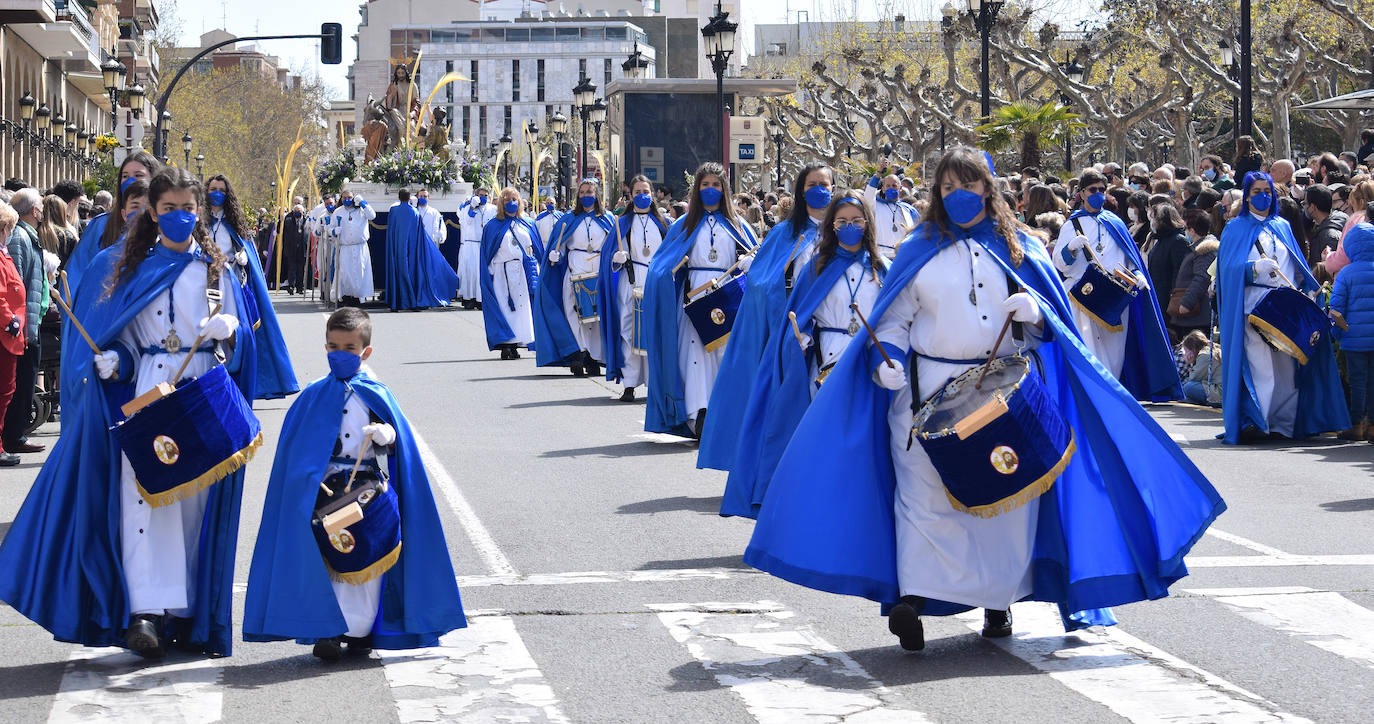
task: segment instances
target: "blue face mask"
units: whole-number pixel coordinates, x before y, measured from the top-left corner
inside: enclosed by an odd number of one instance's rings
[[[347,208],[354,206],[354,201],[351,197],[349,198],[345,198],[342,202],[343,206]]]
[[[805,191],[804,195],[807,206],[812,209],[824,209],[829,205],[832,195],[831,188],[824,186],[818,185],[810,188]]]
[[[331,373],[337,380],[348,380],[358,373],[362,360],[359,355],[343,350],[328,351],[327,358]]]
[[[1086,206],[1094,210],[1099,210],[1103,207],[1106,197],[1104,193],[1098,192],[1089,195],[1085,200]]]
[[[700,199],[704,205],[709,207],[718,205],[721,201],[723,197],[723,192],[720,188],[714,187],[705,187],[700,189],[699,193]]]
[[[520,209],[520,204],[516,201],[508,201],[503,204],[506,215],[516,215]]]
[[[889,187],[883,191],[883,195],[886,200],[890,202],[894,202],[897,201],[900,195],[899,190],[893,187]]]
[[[1250,204],[1254,210],[1263,214],[1268,212],[1273,202],[1273,198],[1268,191],[1263,191],[1252,195],[1250,199]]]
[[[226,192],[219,190],[213,190],[208,193],[208,198],[211,205],[215,207],[220,207],[224,205],[226,198]]]
[[[336,208],[334,204],[330,203],[332,204],[327,204],[326,203],[325,208],[327,212],[332,212]]]
[[[1215,180],[1217,174],[1216,173],[1215,169],[1209,168],[1202,173],[1202,175],[1206,180],[1211,181]]]
[[[488,197],[485,195],[479,195],[478,200],[480,205],[486,205],[488,201]]]
[[[552,203],[547,203],[545,206],[545,210],[549,212],[553,212],[555,209],[555,205]]]
[[[646,193],[642,193],[634,196],[633,201],[635,208],[643,210],[648,209],[652,203],[652,197]]]
[[[578,198],[583,208],[588,209],[593,209],[597,198],[592,195],[585,195]]]
[[[120,185],[120,192],[122,193],[127,190],[129,186],[139,179],[131,176],[123,180]]]
[[[158,222],[161,234],[174,243],[184,243],[189,239],[198,221],[198,217],[194,212],[178,209],[159,215]]]
[[[862,242],[865,230],[862,226],[852,223],[844,223],[834,230],[837,239],[841,245],[853,247],[858,245]]]
[[[422,207],[426,206],[428,201],[428,197],[419,197],[416,202],[417,206]]]
[[[957,189],[942,197],[942,202],[947,213],[952,221],[959,225],[968,224],[984,210],[984,200],[982,196],[964,189]]]

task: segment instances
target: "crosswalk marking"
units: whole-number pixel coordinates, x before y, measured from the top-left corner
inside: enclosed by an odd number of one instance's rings
[[[1308,721],[1280,711],[1275,704],[1116,628],[1093,629],[1064,634],[1057,608],[1049,604],[1023,603],[1013,608],[1015,635],[991,641],[1079,694],[1106,706],[1117,714],[1133,722],[1157,721],[1253,724],[1260,722],[1303,722]],[[959,615],[970,628],[981,631],[982,613],[977,611]]]
[[[1245,618],[1290,635],[1308,644],[1374,669],[1374,612],[1351,601],[1338,593],[1318,591],[1301,587],[1289,587],[1283,590],[1211,589],[1188,589],[1192,593],[1211,596]]]
[[[606,583],[675,582],[693,580],[722,580],[730,578],[763,575],[760,571],[753,569],[725,568],[705,568],[701,569],[675,569],[612,571],[596,571],[515,575],[457,576],[459,588],[470,587],[529,585],[533,586]]]
[[[849,722],[864,724],[883,722],[904,722],[910,724],[928,721],[922,714],[894,705],[892,692],[879,684],[854,660],[804,626],[787,622],[795,615],[778,604],[766,601],[747,603],[649,604],[673,636],[723,685],[729,687],[743,699],[751,715],[762,724]]]
[[[222,718],[223,696],[220,686],[221,670],[214,661],[203,656],[192,656],[180,661],[176,653],[161,662],[151,662],[120,648],[92,648],[82,647],[71,654],[48,720],[52,724],[95,720],[120,723],[171,722],[198,724],[218,721]]]
[[[439,646],[409,651],[378,651],[387,680],[392,689],[400,722],[467,721],[498,722],[502,721],[565,724],[569,721],[560,710],[556,696],[519,636],[512,617],[484,613],[469,622],[469,627],[442,636]]]

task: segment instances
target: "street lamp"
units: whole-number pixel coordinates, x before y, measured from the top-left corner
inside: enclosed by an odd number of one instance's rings
[[[60,155],[64,150],[62,142],[66,122],[59,109],[55,111],[51,121],[51,127],[52,133],[48,140],[48,148],[52,153]]]
[[[603,99],[598,98],[592,108],[589,115],[595,131],[597,148],[602,148],[601,132],[607,117],[607,107]]]
[[[775,186],[782,186],[782,159],[781,150],[783,139],[783,128],[776,119],[770,119],[768,126],[767,131],[775,143],[776,175],[776,179]]]
[[[554,134],[558,159],[558,181],[556,185],[559,190],[559,203],[566,203],[566,188],[564,181],[566,176],[565,169],[565,157],[563,145],[568,123],[567,118],[558,110],[550,120],[550,129]]]
[[[46,104],[42,103],[35,112],[35,132],[34,139],[35,143],[41,147],[45,147],[46,133],[50,126],[52,113]]]
[[[533,119],[529,119],[526,124],[526,129],[530,150],[530,178],[531,190],[530,197],[531,208],[534,209],[538,193],[537,174],[537,166],[536,151],[538,139],[539,127]]]
[[[190,152],[193,146],[193,139],[188,130],[184,134],[182,139],[184,155],[184,165],[183,167],[189,170],[190,156]]]
[[[1068,78],[1071,85],[1076,85],[1082,82],[1084,75],[1084,68],[1076,63],[1071,53],[1066,52],[1066,59],[1060,68]],[[1071,173],[1073,171],[1072,130],[1068,129],[1065,134],[1065,170]],[[1072,100],[1066,93],[1060,93],[1060,101],[1067,108]]]
[[[1227,39],[1219,42],[1219,49],[1222,66],[1226,68],[1228,81],[1239,82],[1240,71],[1231,41]],[[1240,108],[1238,95],[1232,95],[1232,101],[1233,143],[1237,140],[1240,134]]]
[[[169,159],[169,155],[167,149],[167,137],[170,130],[170,123],[172,116],[170,111],[164,110],[161,115],[160,134],[160,146],[163,156],[162,160],[165,164]]]
[[[127,90],[127,101],[130,108],[135,119],[139,119],[141,116],[143,102],[145,94],[145,88],[140,84],[136,83]]]
[[[499,139],[498,156],[504,163],[503,186],[509,186],[510,165],[508,155],[512,145],[512,140],[508,131]]]
[[[1005,2],[988,0],[966,0],[968,13],[980,35],[981,45],[980,86],[981,114],[985,121],[990,114],[990,59],[990,33],[997,15]]]
[[[574,106],[581,118],[582,137],[581,150],[581,162],[579,173],[585,175],[587,162],[587,125],[597,86],[588,78],[584,76],[574,88]]]
[[[722,11],[720,0],[717,0],[716,13],[701,31],[703,38],[706,58],[710,60],[717,80],[717,103],[718,107],[717,130],[718,152],[723,163],[727,157],[725,122],[726,113],[723,80],[729,61],[734,51],[737,24],[728,19],[729,13]]]
[[[197,177],[203,181],[203,165],[205,158],[202,153],[198,153],[195,159],[197,163]]]
[[[647,70],[650,63],[639,48],[636,39],[633,51],[628,60],[622,64],[622,69],[625,77],[637,80],[647,78]]]
[[[117,121],[118,92],[123,83],[124,76],[127,70],[123,64],[112,56],[101,64],[102,81],[111,103],[111,126],[112,132],[116,131]]]

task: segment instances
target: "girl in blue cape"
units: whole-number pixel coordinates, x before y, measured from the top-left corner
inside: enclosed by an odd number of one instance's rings
[[[798,274],[814,254],[817,230],[829,207],[832,193],[833,171],[823,163],[809,163],[800,170],[794,182],[792,212],[789,218],[774,226],[760,245],[749,268],[748,284],[721,362],[720,372],[712,389],[708,406],[712,412],[701,433],[697,467],[730,470],[735,464],[742,423],[770,331],[784,313]]]
[[[1010,603],[1025,599],[1057,602],[1067,629],[1115,621],[1106,607],[1165,596],[1170,585],[1186,575],[1183,556],[1225,506],[1210,484],[1157,424],[1078,340],[1068,300],[1042,243],[1024,230],[998,193],[982,152],[959,146],[941,160],[927,218],[902,245],[869,319],[893,365],[868,341],[850,344],[804,415],[769,484],[744,561],[779,577],[822,591],[867,597],[890,609],[889,626],[908,650],[925,645],[919,615],[946,615],[978,607],[986,608],[985,636],[1010,635]],[[952,377],[983,363],[989,356],[1011,354],[1021,343],[1035,347],[1032,357],[1052,401],[1073,432],[1068,457],[1047,475],[988,518],[958,511],[921,443],[912,444],[913,400],[926,400]],[[970,458],[970,472],[991,482],[1015,469],[1015,457],[1002,455],[984,464]],[[994,348],[1000,330],[1012,319],[1024,327],[1024,343],[1009,338]]]
[[[1277,202],[1270,176],[1260,172],[1252,172],[1243,177],[1241,211],[1226,226],[1221,237],[1215,284],[1220,311],[1220,330],[1223,347],[1223,391],[1224,441],[1231,444],[1258,441],[1267,434],[1292,438],[1306,437],[1349,427],[1349,415],[1337,369],[1330,331],[1324,329],[1313,355],[1305,365],[1270,345],[1247,320],[1250,313],[1271,289],[1288,286],[1283,277],[1297,285],[1299,290],[1310,295],[1320,289],[1293,237],[1289,224],[1276,213]]]
[[[603,360],[601,324],[603,317],[582,322],[573,287],[574,278],[598,274],[601,266],[601,254],[608,241],[614,245],[615,218],[604,209],[600,182],[589,177],[579,184],[576,211],[565,214],[558,219],[547,242],[547,264],[541,271],[534,318],[537,366],[570,366],[573,375],[600,376],[599,361]]]
[[[534,345],[534,334],[531,303],[538,285],[539,261],[545,255],[542,238],[537,228],[522,212],[519,192],[511,186],[500,192],[497,216],[486,224],[482,231],[480,255],[482,298],[486,300],[482,310],[489,349],[500,349],[502,360],[520,359],[519,347]]]
[[[93,217],[88,223],[64,267],[71,290],[75,292],[79,287],[88,269],[95,258],[101,251],[112,245],[127,232],[128,222],[120,205],[116,204],[110,212]],[[118,177],[119,187],[111,190],[118,199],[122,199],[123,193],[132,178],[148,183],[164,166],[148,152],[140,150],[128,156],[120,165]]]
[[[239,324],[235,315],[246,304],[241,286],[223,267],[227,262],[196,215],[204,203],[201,184],[183,169],[167,168],[151,180],[149,212],[136,218],[123,248],[109,248],[96,257],[77,295],[75,314],[102,351],[93,358],[79,333],[63,340],[63,431],[0,548],[0,598],[61,640],[97,647],[123,645],[146,657],[161,657],[167,641],[225,656],[231,652],[233,567],[244,472],[240,469],[218,480],[179,489],[158,507],[145,498],[109,428],[121,419],[120,405],[162,383],[168,383],[188,354],[192,355],[182,380],[203,374],[219,364],[216,349],[232,343],[225,366],[245,399],[252,400],[256,378],[254,336]],[[215,272],[222,313],[211,316],[207,287]],[[188,349],[199,333],[220,343]],[[251,446],[224,463],[241,466]]]
[[[636,351],[634,346],[636,296],[642,305],[642,294],[651,261],[663,241],[669,225],[661,210],[653,202],[653,185],[644,175],[637,175],[630,180],[632,205],[617,219],[616,231],[617,247],[613,254],[601,254],[601,279],[609,281],[598,286],[598,303],[602,313],[602,346],[605,356],[606,380],[623,384],[621,401],[635,400],[635,388],[647,382],[647,361],[644,353]]]
[[[729,475],[720,514],[755,518],[778,460],[819,387],[853,337],[862,331],[859,315],[870,314],[889,266],[879,246],[871,208],[857,191],[845,191],[832,204],[817,235],[816,253],[797,274],[795,291],[788,300],[786,312],[774,318],[741,429],[738,448],[742,451]]]
[[[431,238],[425,229],[424,220],[411,202],[411,194],[406,188],[398,192],[398,202],[389,209],[386,225],[386,298],[391,311],[418,309],[447,306],[459,287],[459,277],[443,257],[436,240]]]
[[[242,321],[256,337],[258,379],[256,383],[257,399],[277,399],[299,392],[299,387],[280,326],[269,293],[257,250],[248,231],[249,225],[233,189],[225,175],[214,175],[206,182],[209,216],[207,220],[212,238],[225,256],[231,260],[231,269],[242,287],[248,303],[240,316]]]
[[[349,655],[363,655],[373,648],[398,649],[434,646],[442,634],[467,626],[444,535],[413,431],[388,388],[359,368],[371,353],[371,320],[364,310],[349,307],[334,311],[326,325],[326,341],[330,374],[309,384],[286,414],[276,453],[249,575],[243,630],[245,642],[295,639],[314,646],[314,655],[328,661],[338,660],[346,645]],[[339,485],[356,466],[382,472],[377,453],[386,452],[385,479],[395,492],[397,508],[384,508],[382,496],[373,499],[362,520],[345,527],[337,546],[338,551],[376,558],[345,572],[336,571],[324,557],[322,545],[311,528],[321,484]],[[399,516],[400,538],[393,546],[391,536],[367,536],[383,527],[369,527],[367,516]]]
[[[725,171],[719,163],[707,162],[698,167],[690,192],[689,211],[669,228],[668,234],[649,267],[644,294],[644,320],[649,370],[645,430],[699,437],[711,391],[721,365],[728,334],[706,344],[683,310],[689,291],[700,288],[732,270],[748,273],[757,241],[750,227],[740,219],[734,208]]]

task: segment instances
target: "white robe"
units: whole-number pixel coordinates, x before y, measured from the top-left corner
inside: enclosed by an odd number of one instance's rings
[[[334,255],[335,274],[334,281],[335,302],[345,296],[351,296],[363,300],[374,295],[374,283],[369,248],[367,244],[369,233],[368,223],[377,217],[375,211],[370,205],[366,207],[337,207],[332,217],[335,250]]]
[[[442,244],[447,238],[447,225],[440,212],[428,204],[421,206],[415,206],[424,229],[429,238],[436,246]]]
[[[684,386],[684,400],[689,420],[694,422],[700,409],[706,409],[714,382],[718,374],[725,349],[724,345],[713,351],[707,352],[695,328],[684,312],[680,310],[678,322],[678,363]],[[715,221],[715,217],[707,217],[699,226],[689,252],[687,290],[691,291],[719,277],[736,262],[738,255],[737,243],[734,236],[724,223]],[[713,248],[718,254],[714,262],[709,258]]]
[[[862,326],[857,327],[855,333],[848,332],[851,322],[858,324],[858,318],[850,308],[850,303],[856,303],[865,317],[869,316],[880,290],[881,285],[871,267],[855,260],[851,263],[844,276],[836,281],[812,316],[814,323],[812,337],[814,343],[819,343],[819,365],[814,358],[811,363],[811,379],[815,379],[821,370],[835,363],[854,337],[862,332]],[[840,333],[821,329],[822,327],[844,331]],[[812,390],[813,397],[818,388],[814,384]]]
[[[1245,324],[1244,349],[1260,410],[1268,423],[1270,432],[1293,437],[1299,400],[1296,384],[1297,361],[1292,357],[1274,348],[1249,324]],[[1290,280],[1297,282],[1303,273],[1285,245],[1279,241],[1267,229],[1262,231],[1258,240],[1265,250],[1265,255],[1277,261],[1281,272]],[[1273,279],[1258,278],[1244,288],[1244,308],[1247,316],[1272,288],[1286,286],[1276,275]],[[1252,244],[1247,258],[1252,262],[1260,258],[1259,252]]]
[[[305,219],[305,229],[310,245],[309,257],[313,264],[314,273],[320,276],[317,282],[323,294],[324,286],[324,275],[320,270],[324,269],[324,258],[325,219],[331,214],[322,203],[309,211]],[[312,272],[307,269],[306,276],[307,287],[312,284]]]
[[[156,509],[146,503],[138,491],[135,476],[127,458],[121,453],[120,495],[121,555],[131,614],[164,614],[189,617],[196,604],[195,587],[198,565],[198,543],[211,488]],[[169,292],[161,293],[128,323],[117,339],[134,354],[136,370],[118,370],[122,380],[132,376],[136,395],[141,395],[162,382],[171,383],[197,333],[198,324],[211,311],[206,296],[206,265],[193,262],[182,271]],[[218,363],[211,352],[195,352],[183,376],[189,378],[201,375]],[[142,354],[144,347],[161,346],[174,326],[184,348],[181,354]],[[220,314],[237,316],[231,276],[222,273],[219,283],[224,307]]]
[[[239,264],[235,258],[236,254],[230,229],[224,221],[222,212],[218,214],[213,213],[208,222],[210,232],[219,249],[230,262],[235,274],[241,279],[246,279],[248,264],[246,260],[244,264]],[[245,246],[243,250],[247,253],[253,253]],[[266,250],[257,250],[261,252]]]
[[[344,635],[360,638],[371,633],[379,608],[380,596],[385,574],[360,584],[354,584],[338,581],[330,581],[333,591],[348,628]],[[339,453],[337,457],[355,460],[361,451],[363,441],[362,428],[370,423],[369,410],[361,400],[349,393],[346,398],[338,435]],[[326,472],[326,476],[342,471],[352,470],[353,464],[330,462]],[[369,451],[364,460],[376,460],[369,445]]]
[[[910,385],[894,394],[888,414],[891,452],[897,481],[895,503],[898,574],[901,595],[914,595],[966,605],[1001,610],[1032,592],[1031,564],[1039,499],[987,520],[952,508],[938,473],[918,441],[906,449],[913,422]],[[963,239],[938,252],[896,297],[874,330],[881,341],[923,354],[954,360],[986,359],[1007,317],[1001,306],[1008,295],[1006,274],[981,246]],[[927,399],[949,380],[976,365],[945,363],[922,357],[906,365],[916,364],[920,400]],[[1016,350],[1010,333],[997,351],[1000,357]],[[969,301],[970,279],[977,294],[977,305]]]
[[[628,234],[624,241],[626,250],[634,267],[635,281],[632,287],[627,273],[619,274],[620,340],[624,362],[622,369],[622,383],[624,387],[631,388],[647,383],[647,357],[634,351],[633,347],[634,315],[634,289],[642,290],[648,273],[649,264],[664,239],[651,214],[634,214]]]
[[[545,211],[536,216],[535,225],[541,238],[546,245],[550,243],[554,226],[558,220],[558,216],[551,212]]]
[[[528,345],[534,341],[534,334],[530,298],[524,267],[522,252],[534,256],[533,244],[528,231],[518,224],[511,224],[508,232],[493,256],[488,269],[492,276],[495,299],[490,299],[486,303],[496,305],[515,336],[502,342]]]
[[[895,258],[898,247],[918,221],[915,215],[910,210],[898,203],[887,202],[879,199],[879,189],[870,185],[866,185],[863,194],[875,219],[875,237],[881,253],[889,259]]]
[[[480,244],[485,225],[496,216],[497,211],[495,206],[489,203],[481,207],[475,206],[478,199],[474,196],[471,200],[474,208],[460,208],[458,214],[462,236],[458,256],[459,298],[482,303],[482,296],[480,284]],[[469,215],[471,211],[475,211],[475,215]]]
[[[601,332],[601,320],[582,323],[574,306],[574,296],[572,288],[572,280],[574,276],[590,273],[598,273],[600,268],[600,255],[607,238],[607,232],[596,222],[591,214],[586,214],[579,219],[567,234],[561,252],[567,260],[568,267],[563,283],[563,307],[566,318],[580,349],[588,352],[593,359],[603,363]]]
[[[1077,306],[1073,305],[1075,324],[1084,343],[1112,374],[1119,379],[1124,366],[1129,322],[1128,316],[1123,314],[1121,331],[1113,332],[1099,325]],[[1122,265],[1132,273],[1140,271],[1095,216],[1083,216],[1078,219],[1094,254],[1107,272]],[[1063,276],[1065,289],[1070,291],[1089,266],[1087,251],[1079,251],[1071,264],[1062,257],[1068,241],[1078,235],[1070,221],[1062,226],[1051,257]]]

